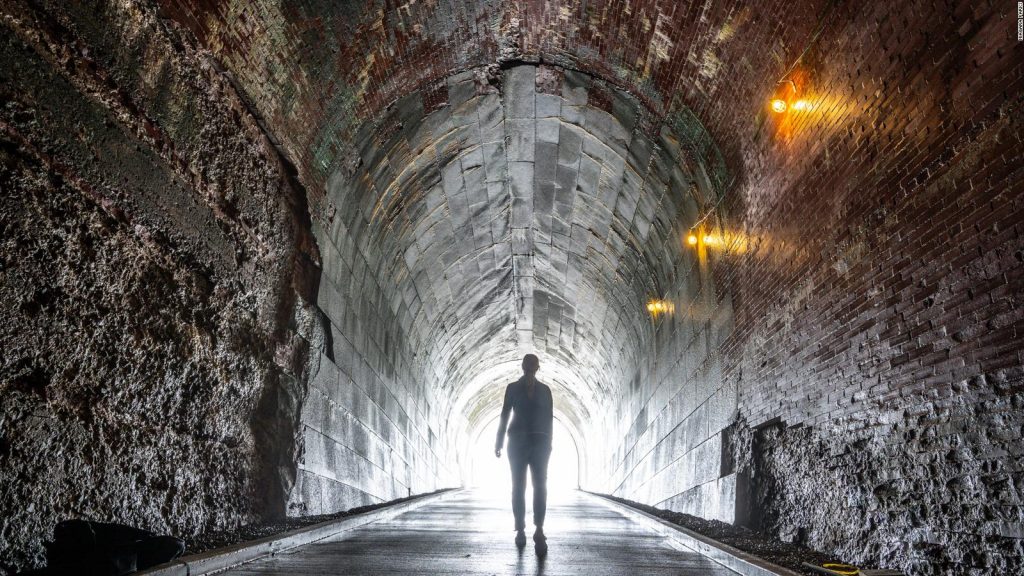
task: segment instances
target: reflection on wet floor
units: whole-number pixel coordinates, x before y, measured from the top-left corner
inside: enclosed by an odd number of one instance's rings
[[[676,549],[663,537],[601,504],[595,498],[576,491],[564,491],[551,495],[546,526],[549,548],[546,558],[537,556],[531,544],[519,551],[514,544],[510,506],[505,497],[468,489],[448,499],[432,503],[385,521],[370,524],[347,533],[345,537],[308,545],[291,552],[243,566],[226,573],[234,576],[404,574],[443,575],[572,575],[605,576],[628,574],[689,576],[736,574],[694,552]]]

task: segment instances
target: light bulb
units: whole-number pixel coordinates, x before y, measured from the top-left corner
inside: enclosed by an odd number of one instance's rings
[[[772,110],[777,113],[782,113],[786,111],[787,105],[785,101],[781,99],[772,100],[771,105]]]

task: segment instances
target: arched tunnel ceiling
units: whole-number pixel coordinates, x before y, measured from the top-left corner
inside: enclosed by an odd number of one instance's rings
[[[357,161],[358,132],[402,96],[424,89],[429,110],[448,100],[445,79],[459,72],[473,72],[481,82],[497,81],[501,66],[516,62],[548,63],[600,77],[624,89],[660,119],[689,110],[715,134],[727,134],[742,126],[745,137],[753,124],[753,114],[737,114],[736,110],[760,111],[765,95],[790,64],[784,55],[800,53],[820,21],[827,0],[789,5],[695,2],[593,2],[573,0],[546,2],[510,2],[470,0],[336,2],[255,0],[213,3],[196,0],[159,0],[165,14],[188,27],[226,67],[302,173],[316,201],[330,173]],[[744,142],[718,139],[728,155],[741,153]]]
[[[748,86],[731,85],[721,60],[740,54],[747,68],[757,59],[769,86],[780,66],[765,50],[752,54],[733,43],[737,30],[758,31],[754,9],[693,4],[557,2],[548,4],[460,1],[399,3],[235,2],[213,4],[182,0],[163,0],[165,12],[188,26],[227,68],[307,183],[314,209],[340,250],[360,250],[368,259],[420,365],[458,413],[475,415],[498,396],[497,386],[515,377],[522,352],[540,351],[548,379],[566,393],[568,418],[587,419],[586,409],[614,397],[617,386],[630,386],[652,328],[642,306],[649,297],[693,298],[703,289],[679,237],[722,195],[729,173],[712,133],[750,120],[723,113],[729,104],[762,96]],[[815,8],[802,5],[803,13],[788,12],[777,43],[809,33]],[[329,247],[324,249],[324,276],[339,282],[352,271],[333,268]],[[737,142],[724,144],[725,158],[738,152]],[[345,245],[348,234],[359,239],[359,247]]]
[[[474,74],[458,74],[446,80],[448,100],[432,110],[425,109],[426,94],[417,91],[398,101],[385,115],[361,132],[358,167],[350,174],[335,174],[328,186],[328,241],[337,248],[350,236],[364,240],[361,249],[403,331],[424,365],[433,371],[438,394],[455,399],[453,409],[475,421],[485,408],[500,405],[500,387],[518,375],[518,359],[527,351],[541,354],[545,377],[559,389],[560,411],[577,423],[588,420],[587,410],[618,394],[618,387],[629,384],[652,335],[644,304],[652,297],[692,300],[702,289],[692,253],[681,240],[715,197],[701,157],[693,155],[692,142],[706,137],[699,131],[679,136],[663,124],[650,122],[649,114],[626,94],[592,77],[551,68],[520,65],[503,70],[498,86],[478,83]],[[331,246],[324,250],[326,280],[342,287],[352,272],[337,267]]]

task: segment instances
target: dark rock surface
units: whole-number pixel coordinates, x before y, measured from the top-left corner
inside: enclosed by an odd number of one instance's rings
[[[960,395],[935,401],[929,409],[901,421],[850,435],[845,442],[810,427],[786,428],[782,426],[768,427],[756,436],[754,494],[759,529],[775,537],[831,552],[851,563],[878,564],[887,568],[901,567],[909,573],[939,575],[968,573],[972,570],[1000,574],[1014,574],[1024,554],[1021,541],[1022,510],[1018,496],[1024,492],[1024,474],[1019,466],[1024,448],[1020,435],[1024,425],[1024,395],[1018,391],[1000,394],[989,391],[977,406],[969,406]]]
[[[0,570],[36,566],[41,563],[41,543],[59,520],[75,518],[118,522],[180,536],[251,521],[284,508],[282,483],[294,464],[292,436],[260,437],[260,431],[289,424],[278,413],[255,411],[260,401],[301,376],[306,351],[303,299],[309,300],[311,263],[316,261],[301,190],[230,86],[201,54],[187,46],[147,8],[131,3],[86,5],[6,2],[0,31],[0,331]]]

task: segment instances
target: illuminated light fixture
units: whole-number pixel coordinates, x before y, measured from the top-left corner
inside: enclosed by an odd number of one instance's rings
[[[654,317],[656,317],[662,314],[671,314],[674,310],[674,305],[670,302],[658,299],[653,299],[648,302],[646,307],[648,312]]]
[[[799,91],[796,84],[791,78],[777,83],[769,103],[771,110],[778,114],[782,114],[792,109],[792,105],[797,99]]]
[[[687,241],[688,244],[695,247],[699,245],[703,247],[718,249],[727,249],[736,237],[727,232],[723,231],[720,233],[703,233],[699,235],[695,233],[688,234]]]
[[[779,114],[795,112],[805,112],[813,109],[813,105],[805,98],[806,88],[806,74],[801,71],[795,71],[786,79],[778,82],[769,101],[769,107],[774,113]]]
[[[721,248],[725,246],[724,236],[709,234],[705,234],[702,238],[703,245],[710,247],[717,248]]]
[[[792,109],[796,111],[808,111],[812,109],[812,105],[808,101],[800,99],[793,103]]]

